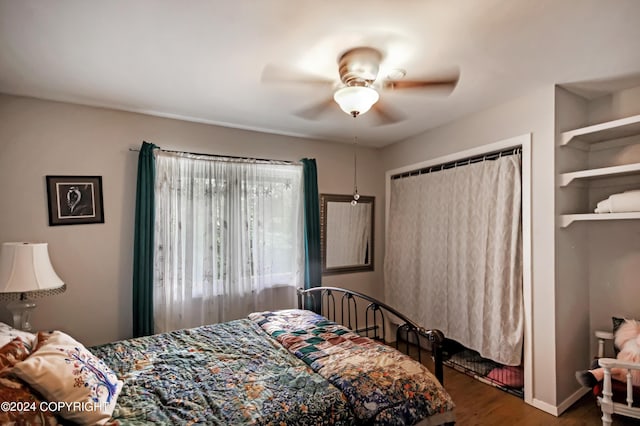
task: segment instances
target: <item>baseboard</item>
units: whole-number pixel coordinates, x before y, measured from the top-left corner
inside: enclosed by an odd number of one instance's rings
[[[548,403],[538,400],[534,398],[531,405],[538,409],[558,417],[558,407],[552,405]]]
[[[591,391],[589,388],[581,387],[575,392],[570,396],[563,401],[558,407],[558,415],[560,415],[585,395]]]
[[[580,388],[573,394],[569,397],[565,399],[562,403],[557,406],[552,405],[543,401],[538,400],[534,398],[531,405],[539,409],[555,416],[559,416],[581,398],[590,391],[588,388]]]

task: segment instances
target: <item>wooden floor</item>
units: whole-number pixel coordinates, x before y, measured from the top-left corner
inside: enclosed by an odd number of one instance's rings
[[[464,374],[445,366],[445,386],[456,404],[456,425],[464,426],[485,425],[551,426],[556,425],[570,426],[585,425],[592,426],[601,425],[601,412],[592,395],[588,394],[561,415],[556,417],[527,404],[521,399],[491,386],[478,381]],[[621,416],[614,416],[614,426],[640,425],[640,421]]]

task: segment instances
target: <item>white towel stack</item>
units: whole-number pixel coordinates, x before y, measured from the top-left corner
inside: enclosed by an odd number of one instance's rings
[[[640,190],[632,190],[621,193],[611,195],[609,198],[598,203],[594,213],[611,213],[634,212],[640,212]]]

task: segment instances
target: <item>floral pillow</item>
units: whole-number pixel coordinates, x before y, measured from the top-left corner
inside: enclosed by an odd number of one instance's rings
[[[22,361],[28,357],[30,353],[29,351],[20,337],[16,337],[10,342],[0,348],[0,374],[12,367],[18,362]]]
[[[9,402],[9,406],[0,411],[0,424],[5,425],[42,425],[53,426],[59,424],[58,419],[53,412],[49,411],[46,406],[41,405],[42,400],[28,385],[16,378],[8,377],[0,377],[0,401]],[[30,408],[26,411],[24,407]],[[22,407],[22,411],[17,409]]]
[[[17,337],[20,337],[28,350],[31,350],[35,344],[36,340],[36,335],[32,333],[16,329],[4,323],[0,322],[0,348],[10,342]]]
[[[50,333],[38,333],[36,348],[28,358],[13,367],[12,373],[27,383],[49,401],[63,402],[72,404],[60,408],[59,414],[66,419],[82,424],[105,424],[110,418],[123,384],[106,364],[90,352],[81,344],[63,332],[55,331]]]

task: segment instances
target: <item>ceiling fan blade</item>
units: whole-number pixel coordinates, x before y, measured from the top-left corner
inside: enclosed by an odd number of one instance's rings
[[[406,119],[406,115],[395,108],[393,108],[388,105],[381,102],[377,102],[371,109],[372,115],[374,120],[376,121],[377,125],[387,125],[396,123],[402,121]]]
[[[450,73],[445,76],[422,80],[385,80],[382,84],[382,88],[390,90],[417,89],[426,89],[447,94],[451,93],[455,88],[459,80],[459,70],[454,73]]]
[[[336,83],[334,80],[319,76],[314,75],[300,71],[280,67],[272,65],[268,65],[264,67],[261,78],[261,82],[276,83],[298,83],[327,86],[331,86]]]
[[[298,111],[294,113],[294,115],[310,120],[314,120],[318,118],[330,110],[334,107],[338,107],[333,99],[334,98],[327,98],[326,100],[319,102],[304,109]]]

